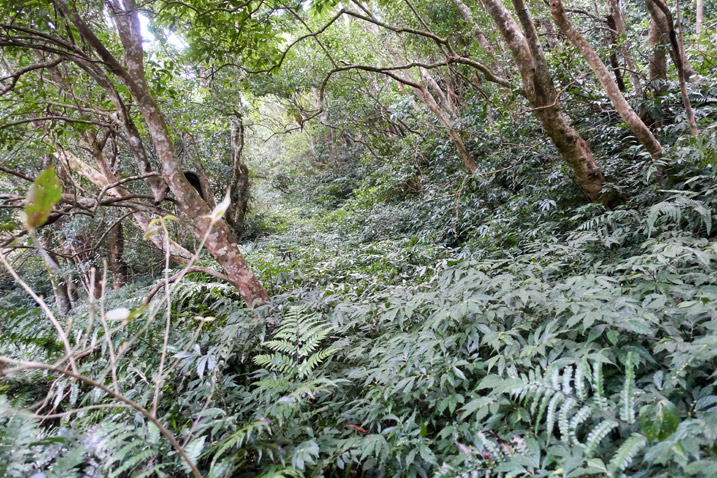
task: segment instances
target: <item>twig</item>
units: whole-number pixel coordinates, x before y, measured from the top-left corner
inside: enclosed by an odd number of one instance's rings
[[[4,356],[0,356],[0,363],[14,365],[14,368],[2,370],[4,375],[13,374],[23,370],[32,369],[46,370],[69,376],[99,389],[138,412],[155,425],[190,468],[193,474],[197,478],[202,478],[201,473],[171,432],[156,418],[145,409],[135,402],[128,398],[115,392],[103,384],[81,374],[43,363],[28,361],[15,360]]]
[[[43,299],[37,295],[29,285],[23,281],[14,269],[8,262],[5,256],[4,252],[0,251],[0,261],[15,280],[33,299],[41,308],[55,328],[65,348],[72,370],[76,375],[77,371],[77,367],[73,354],[72,346],[71,348],[68,338],[59,322],[56,318]]]

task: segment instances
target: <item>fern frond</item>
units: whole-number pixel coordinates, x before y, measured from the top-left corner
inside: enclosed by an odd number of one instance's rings
[[[266,369],[283,375],[292,376],[298,375],[302,378],[308,377],[318,365],[336,351],[335,349],[320,350],[321,342],[331,334],[334,328],[315,314],[307,315],[305,306],[290,307],[282,324],[275,333],[272,340],[264,341],[263,346],[273,351],[274,355],[264,354],[253,357],[254,363]]]
[[[618,427],[618,422],[611,420],[605,420],[592,430],[588,436],[585,444],[586,454],[589,458],[593,455],[602,440],[614,429]]]
[[[604,391],[604,378],[602,370],[602,361],[596,361],[593,368],[593,376],[592,387],[594,396],[594,400],[595,404],[598,408],[602,410],[607,410],[608,404]]]
[[[546,430],[549,437],[552,434],[555,422],[555,416],[558,406],[564,399],[563,394],[554,394],[550,401],[548,406],[548,410],[546,420]]]
[[[564,401],[560,409],[559,414],[558,425],[561,439],[564,443],[569,444],[570,442],[570,423],[569,416],[572,411],[577,403],[572,397],[571,397]]]
[[[647,445],[647,441],[644,436],[634,432],[627,440],[625,440],[615,453],[607,467],[614,473],[618,471],[622,472],[629,466],[636,455]]]
[[[623,389],[621,393],[621,401],[622,405],[621,412],[621,419],[629,424],[635,423],[634,394],[635,381],[634,366],[634,356],[632,352],[628,352],[625,362],[625,379]]]
[[[573,417],[571,421],[570,419],[569,430],[570,438],[573,444],[580,446],[584,446],[579,442],[577,435],[577,431],[580,426],[591,416],[592,412],[591,407],[585,404]]]
[[[146,450],[133,455],[132,455],[124,459],[120,466],[112,471],[109,475],[112,478],[123,475],[121,474],[127,471],[133,469],[134,467],[156,455],[156,453],[152,450]],[[152,470],[153,473],[156,470]]]
[[[502,461],[503,455],[498,444],[487,438],[483,432],[479,432],[476,436],[481,442],[483,446],[492,456],[496,462]]]

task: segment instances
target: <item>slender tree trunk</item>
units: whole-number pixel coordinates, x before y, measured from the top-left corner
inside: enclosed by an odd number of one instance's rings
[[[650,0],[646,0],[646,6],[650,16],[650,26],[648,39],[652,50],[649,61],[648,71],[650,86],[657,97],[667,92],[667,73],[666,52],[670,49],[665,17],[656,5]]]
[[[114,290],[118,290],[126,284],[128,275],[126,262],[124,260],[124,236],[122,222],[118,222],[115,226],[111,228],[108,234],[110,258],[110,265],[113,277],[113,281],[112,286]]]
[[[100,299],[102,296],[102,272],[99,268],[94,265],[92,265],[89,270],[86,274],[87,286],[88,295],[95,299]]]
[[[499,76],[504,76],[504,73],[500,64],[496,59],[496,54],[495,49],[482,30],[474,18],[471,9],[461,0],[452,0],[464,19],[471,27],[473,37],[486,54],[488,58],[488,66],[497,72]]]
[[[696,23],[695,25],[697,37],[701,37],[702,32],[703,28],[704,14],[704,0],[696,0]]]
[[[444,91],[432,75],[426,70],[422,68],[421,72],[426,85],[427,85],[430,91],[431,89],[438,99],[438,102],[442,109],[447,112],[452,119],[456,119],[460,116],[452,102],[449,94]]]
[[[58,311],[63,315],[67,314],[72,308],[72,302],[70,298],[66,279],[63,275],[62,268],[54,256],[50,252],[45,249],[44,245],[40,245],[42,255],[48,271],[55,301]]]
[[[603,173],[593,156],[589,146],[570,125],[566,116],[559,107],[559,99],[547,67],[547,63],[541,51],[535,26],[522,0],[513,0],[520,21],[526,33],[524,35],[510,13],[500,0],[484,0],[485,7],[493,19],[511,52],[522,78],[524,92],[545,132],[558,150],[561,156],[571,169],[577,183],[587,198],[592,201],[598,201],[604,181]]]
[[[552,50],[557,44],[556,37],[557,37],[552,20],[544,20],[540,21],[536,21],[537,26],[544,30],[544,37],[546,46],[548,50]]]
[[[626,92],[626,87],[623,78],[616,52],[618,38],[616,32],[616,26],[615,21],[612,15],[608,15],[606,19],[608,27],[611,30],[608,37],[609,47],[609,59],[616,81],[621,92]]]
[[[680,4],[680,0],[676,0],[676,6],[675,6],[677,17],[677,21],[679,36],[678,46],[680,50],[681,57],[685,73],[685,77],[686,81],[690,81],[692,77],[696,75],[696,73],[691,65],[684,49],[684,35],[681,14]]]
[[[245,144],[245,129],[242,114],[238,112],[231,116],[230,147],[232,166],[232,178],[230,186],[230,192],[232,204],[227,212],[227,221],[237,239],[241,238],[245,229],[245,222],[249,199],[250,192],[249,171],[247,166],[243,161],[242,157]],[[333,136],[333,129],[331,133]]]
[[[605,90],[623,120],[654,159],[659,159],[663,148],[647,126],[629,104],[620,91],[615,81],[599,57],[583,36],[571,25],[566,16],[561,0],[550,0],[551,13],[556,24],[560,30],[578,50],[586,60]]]
[[[474,172],[477,168],[477,164],[468,150],[461,136],[460,132],[456,130],[451,120],[451,114],[442,108],[425,85],[420,83],[420,80],[413,81],[405,77],[400,77],[397,73],[394,78],[398,83],[400,89],[404,92],[404,86],[410,86],[421,101],[436,117],[444,128],[454,144],[459,156],[469,171]],[[405,63],[396,50],[390,43],[386,43],[387,50],[392,54],[395,59],[396,64],[401,64]],[[440,89],[437,84],[435,86]]]
[[[671,46],[674,52],[673,58],[678,74],[678,78],[680,85],[682,98],[685,111],[692,135],[698,135],[698,130],[697,125],[689,98],[686,83],[688,77],[685,68],[685,62],[686,58],[682,47],[674,28],[674,21],[670,10],[662,0],[647,0],[654,3],[662,12],[667,20],[667,24],[669,29],[669,37]]]
[[[642,98],[643,94],[643,90],[639,73],[633,58],[630,43],[627,36],[627,32],[623,15],[619,0],[610,0],[611,11],[611,15],[614,20],[616,29],[622,43],[623,56],[633,83],[633,87],[637,96]]]
[[[455,130],[449,117],[445,114],[438,104],[433,96],[426,87],[416,89],[417,95],[428,108],[439,120],[452,140],[465,166],[473,173],[477,168],[477,164],[473,159],[461,137],[459,132]]]
[[[99,169],[105,171],[105,175],[78,158],[73,154],[66,150],[55,154],[60,162],[69,164],[73,171],[76,172],[87,179],[100,189],[102,189],[117,182],[117,180],[113,173],[106,166],[106,158],[101,151],[95,158],[98,163]],[[174,241],[170,239],[170,253],[172,260],[183,264],[188,263],[192,255],[189,251]],[[134,212],[133,217],[138,228],[144,233],[148,232],[150,220],[144,212]],[[128,196],[130,194],[128,190],[121,186],[107,190],[108,195],[119,198]],[[149,239],[159,250],[164,251],[165,245],[163,234],[154,234]],[[88,149],[92,150],[92,146]]]

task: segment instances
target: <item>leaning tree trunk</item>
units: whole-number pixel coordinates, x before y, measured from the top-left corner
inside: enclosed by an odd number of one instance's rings
[[[459,11],[472,30],[472,34],[477,43],[484,51],[489,59],[488,66],[492,69],[498,72],[499,76],[505,76],[500,64],[496,59],[496,54],[495,49],[482,30],[474,18],[471,9],[461,0],[452,0]]]
[[[578,50],[587,61],[623,120],[641,143],[654,159],[658,159],[662,152],[662,146],[639,116],[632,108],[620,91],[618,86],[607,68],[593,49],[579,31],[574,28],[567,18],[561,0],[550,0],[550,8],[554,21],[560,30]]]
[[[124,238],[122,222],[120,221],[115,224],[110,230],[108,234],[110,258],[110,265],[113,277],[113,281],[112,286],[114,290],[118,290],[127,283],[128,274],[126,262],[124,260]]]
[[[439,121],[452,141],[461,159],[470,172],[474,172],[477,168],[477,164],[468,150],[459,131],[456,130],[451,120],[451,113],[443,109],[438,103],[433,95],[423,83],[418,80],[414,81],[396,72],[390,76],[398,82],[399,88],[403,91],[403,86],[410,86],[418,98],[436,117]],[[387,49],[395,59],[396,64],[405,64],[398,51],[388,42],[385,44]],[[440,87],[436,83],[435,87]]]
[[[92,144],[88,144],[88,149],[97,154],[95,158],[102,173],[78,158],[73,154],[65,150],[55,154],[62,164],[66,163],[76,172],[91,182],[101,190],[117,182],[117,178],[107,165],[106,157],[102,151],[96,152]],[[192,255],[189,251],[171,239],[169,239],[170,248],[169,252],[172,260],[182,264],[188,263]],[[134,212],[135,225],[144,233],[148,232],[150,220],[147,214],[140,212]],[[130,192],[121,185],[107,190],[108,195],[118,198],[130,196]],[[153,234],[149,239],[159,250],[165,252],[165,239],[162,234]]]
[[[548,70],[547,63],[540,48],[537,31],[531,17],[521,0],[513,0],[516,11],[526,33],[525,36],[501,0],[485,0],[484,3],[510,50],[522,78],[524,93],[544,130],[574,174],[575,180],[587,198],[592,201],[598,201],[604,182],[604,176],[591,151],[590,147],[570,125],[566,116],[560,109],[558,96]]]
[[[453,142],[461,159],[470,172],[474,172],[477,168],[477,164],[468,150],[459,132],[454,129],[450,119],[444,112],[438,104],[433,96],[424,85],[418,88],[414,88],[418,97],[437,118],[442,125]]]

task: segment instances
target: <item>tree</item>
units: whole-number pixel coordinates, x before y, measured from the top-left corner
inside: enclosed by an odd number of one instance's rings
[[[535,114],[546,133],[572,171],[577,182],[586,197],[592,201],[598,201],[604,181],[604,176],[587,143],[569,123],[567,116],[560,108],[558,95],[549,72],[547,63],[541,49],[536,28],[522,0],[513,0],[523,30],[523,32],[500,0],[486,0],[485,5],[510,50],[523,82],[523,92],[532,107],[531,111]]]
[[[560,30],[578,50],[588,63],[602,85],[623,120],[641,143],[654,159],[659,159],[662,153],[662,146],[639,116],[633,109],[622,94],[616,82],[610,74],[608,69],[588,42],[573,26],[567,18],[561,0],[550,0],[551,13],[555,22]]]
[[[18,47],[42,53],[74,63],[104,89],[118,111],[122,109],[121,100],[112,91],[115,87],[109,79],[114,78],[124,87],[135,102],[145,124],[161,169],[161,176],[173,194],[181,213],[190,224],[196,237],[205,240],[206,247],[224,269],[249,306],[266,302],[268,296],[240,253],[225,220],[212,221],[210,208],[186,179],[162,110],[148,84],[138,7],[134,0],[108,2],[106,10],[98,12],[87,10],[83,12],[63,0],[57,0],[49,4],[56,8],[59,16],[42,31],[33,25],[12,24],[0,38],[0,45],[7,47]],[[144,162],[144,173],[156,201],[161,200],[165,190],[158,181],[159,177],[150,174],[148,162]],[[137,146],[135,158],[140,155],[135,132],[126,114],[122,114],[125,134],[130,137],[130,145]],[[103,38],[116,33],[121,45],[122,60],[110,49]],[[79,36],[89,49],[84,50],[74,45],[74,35]],[[115,30],[107,29],[103,17],[106,13],[112,22]]]

